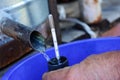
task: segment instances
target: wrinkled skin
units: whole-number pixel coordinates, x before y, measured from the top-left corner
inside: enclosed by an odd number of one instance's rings
[[[105,54],[94,55],[90,56],[80,63],[72,66],[73,67],[68,67],[61,69],[49,72],[44,74],[43,76],[43,80],[120,80],[120,51],[112,51],[114,52],[103,53]]]

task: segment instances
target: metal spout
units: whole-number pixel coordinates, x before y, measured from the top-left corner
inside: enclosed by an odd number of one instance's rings
[[[44,53],[46,48],[45,40],[43,36],[37,31],[32,31],[30,35],[30,41],[29,39],[30,44],[33,49],[42,53]]]
[[[35,30],[31,29],[31,28],[19,23],[12,20],[6,17],[4,17],[0,19],[0,30],[5,34],[13,38],[21,41],[27,45],[31,46],[33,49],[38,51],[39,50],[41,52],[45,51],[45,40],[43,36],[42,37],[41,33]]]

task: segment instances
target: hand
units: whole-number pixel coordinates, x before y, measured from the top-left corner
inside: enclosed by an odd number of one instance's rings
[[[49,72],[44,74],[43,76],[43,80],[120,80],[120,52],[118,51],[112,51],[114,52],[110,52],[102,54],[89,56],[89,57],[80,63],[70,67],[68,67],[61,69]]]

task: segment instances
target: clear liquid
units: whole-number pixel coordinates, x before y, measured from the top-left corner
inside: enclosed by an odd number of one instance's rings
[[[48,62],[50,61],[50,57],[44,52],[45,53],[41,53]]]
[[[39,51],[47,61],[47,62],[51,62],[53,64],[55,63],[52,61],[51,60],[49,56],[45,53],[45,49],[40,50],[42,49],[37,49],[37,51]],[[60,60],[57,60],[57,63],[60,64]],[[56,59],[57,59],[57,58],[56,57]]]
[[[44,47],[36,47],[36,51],[37,51],[42,54],[45,59],[49,62],[50,61],[50,57],[45,53],[46,48]]]

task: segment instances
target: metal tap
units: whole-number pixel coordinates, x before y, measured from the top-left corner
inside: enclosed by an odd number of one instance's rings
[[[0,11],[0,30],[5,34],[13,38],[23,42],[23,44],[24,42],[26,46],[27,45],[31,46],[34,50],[38,50],[38,48],[40,52],[46,51],[45,50],[45,40],[43,36],[42,37],[41,33],[33,29],[32,28],[19,23],[13,20],[11,16],[7,13],[3,11]]]

